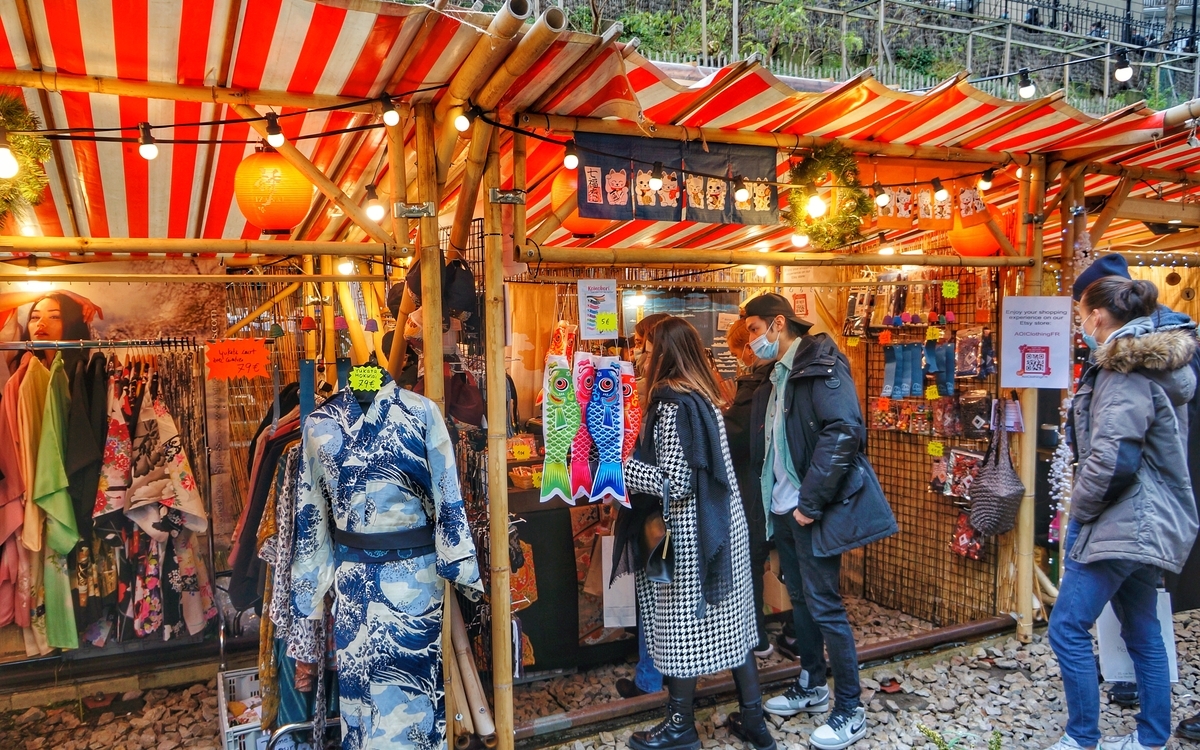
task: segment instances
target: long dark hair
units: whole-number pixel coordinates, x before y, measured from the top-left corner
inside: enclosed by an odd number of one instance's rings
[[[649,390],[651,394],[661,385],[680,391],[690,391],[702,394],[717,406],[721,406],[724,400],[697,330],[686,319],[671,317],[660,322],[649,331],[648,339],[652,342],[653,346],[649,367]]]
[[[1115,276],[1108,276],[1095,281],[1087,287],[1081,296],[1081,303],[1084,308],[1091,310],[1103,308],[1119,323],[1124,324],[1136,318],[1150,316],[1157,309],[1158,291],[1153,283],[1143,280],[1133,280]]]
[[[88,325],[85,321],[82,306],[69,296],[58,293],[49,293],[36,300],[30,308],[30,321],[27,321],[22,331],[21,341],[30,341],[30,323],[34,309],[43,301],[51,298],[59,304],[63,330],[62,340],[66,341],[81,340],[87,340],[91,338],[91,333]]]

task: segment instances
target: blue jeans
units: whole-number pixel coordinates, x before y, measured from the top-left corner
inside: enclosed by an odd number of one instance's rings
[[[802,668],[809,674],[809,687],[825,685],[828,667],[833,666],[835,708],[851,710],[860,706],[861,691],[855,640],[840,593],[840,570],[841,556],[817,557],[813,552],[812,525],[800,526],[791,515],[772,514],[775,540],[782,572],[792,605],[796,640]],[[829,661],[825,659],[828,645]]]
[[[655,666],[652,658],[648,651],[644,628],[639,626],[638,631],[639,659],[636,665],[634,683],[641,690],[646,693],[657,693],[663,689],[663,676]]]
[[[1146,746],[1164,746],[1170,736],[1171,696],[1167,656],[1157,615],[1157,592],[1163,573],[1160,568],[1127,560],[1107,560],[1084,564],[1073,561],[1067,552],[1064,577],[1050,620],[1049,641],[1059,661],[1068,711],[1067,734],[1083,747],[1096,746],[1101,737],[1099,726],[1100,693],[1090,630],[1110,599],[1122,625],[1121,632],[1135,669],[1141,711],[1135,716],[1139,742]],[[1080,529],[1079,523],[1071,522],[1067,531],[1066,550],[1072,549]]]

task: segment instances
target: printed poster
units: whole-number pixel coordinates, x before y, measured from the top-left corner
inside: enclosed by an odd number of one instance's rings
[[[1072,299],[1064,296],[1013,297],[1003,298],[1000,362],[1001,388],[1039,388],[1064,389],[1068,387],[1071,368],[1071,346],[1070,327],[1072,312]]]
[[[578,295],[580,330],[580,338],[584,340],[606,340],[618,338],[618,300],[616,279],[595,279],[593,280],[579,280],[578,285]]]

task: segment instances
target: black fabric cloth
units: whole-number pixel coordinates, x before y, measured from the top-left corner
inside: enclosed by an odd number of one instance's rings
[[[706,603],[716,606],[725,599],[733,586],[732,556],[730,548],[730,499],[732,478],[727,475],[722,446],[721,433],[713,407],[701,394],[689,391],[677,391],[661,386],[652,395],[639,447],[652,463],[656,463],[656,448],[653,437],[659,412],[657,402],[674,402],[679,406],[676,418],[678,435],[692,471],[692,490],[697,510],[698,567]]]
[[[821,556],[833,556],[894,534],[899,528],[865,452],[866,436],[859,401],[846,357],[826,333],[804,337],[795,354],[784,397],[786,438],[796,472],[801,481],[799,510],[815,521],[813,533],[814,552]],[[766,412],[773,392],[769,378],[755,392],[753,407],[752,465],[757,475],[773,469],[765,465]]]
[[[280,416],[288,414],[291,410],[299,407],[299,384],[294,382],[285,385],[280,390],[279,398],[280,404]],[[265,416],[257,428],[249,446],[247,471],[249,475],[254,470],[252,465],[256,452],[256,446],[260,437],[272,423],[274,419],[273,403],[268,405]]]
[[[71,497],[77,526],[83,545],[90,546],[93,526],[92,518],[99,482],[104,446],[107,436],[107,364],[104,356],[97,351],[88,362],[80,360],[76,363],[72,379],[72,394],[68,412],[65,452],[65,468],[68,475],[68,491]]]

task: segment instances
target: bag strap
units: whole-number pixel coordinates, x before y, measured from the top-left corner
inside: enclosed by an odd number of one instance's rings
[[[664,523],[670,528],[670,511],[669,507],[670,495],[670,490],[671,486],[669,477],[664,472],[662,493],[663,497],[662,504],[663,502],[662,514],[664,519]]]

